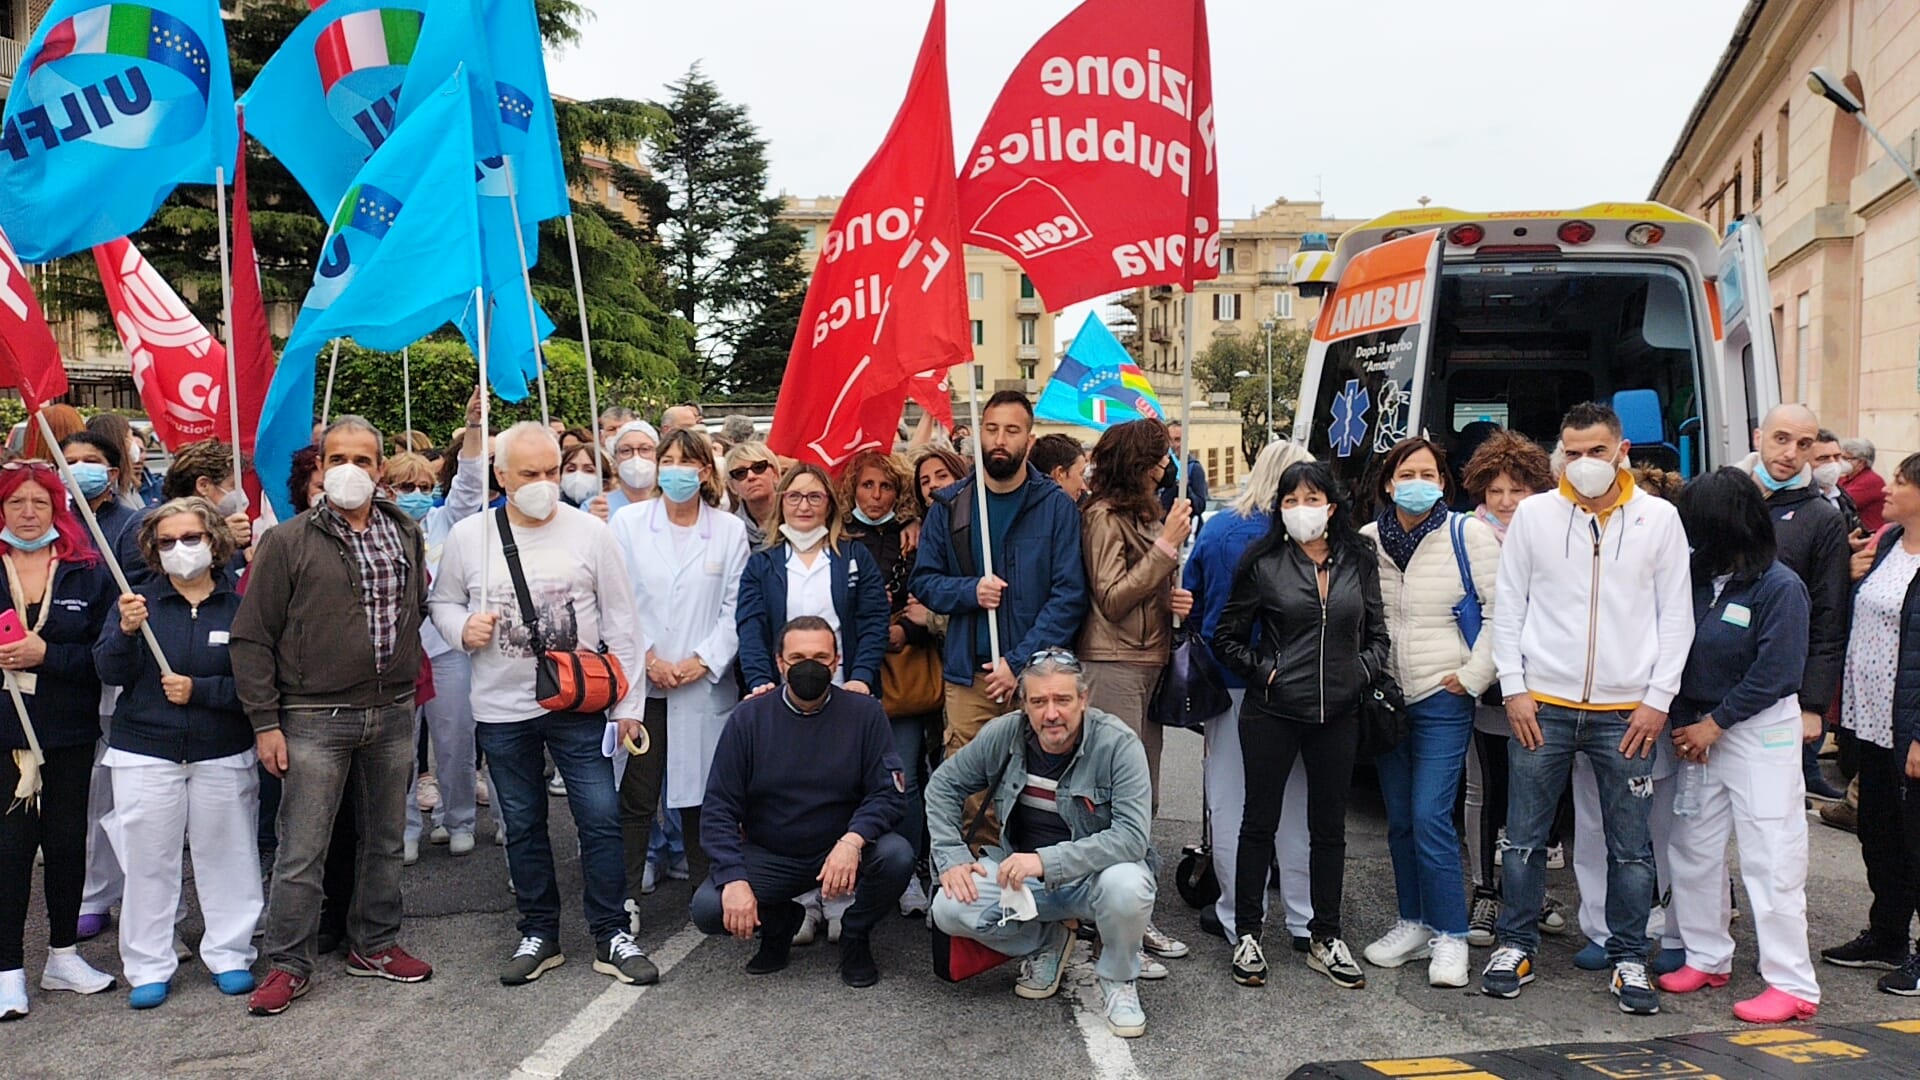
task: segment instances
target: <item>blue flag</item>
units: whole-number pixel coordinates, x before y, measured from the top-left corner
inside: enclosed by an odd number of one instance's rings
[[[95,0],[55,0],[22,57],[0,127],[0,224],[23,262],[45,262],[138,231],[179,183],[214,183],[216,168],[233,169],[237,137],[226,36],[217,0],[157,0],[150,4],[100,3]]]
[[[331,338],[349,337],[372,349],[397,351],[463,313],[481,279],[470,104],[466,79],[456,76],[418,110],[416,121],[396,131],[359,171],[335,210],[314,278],[268,392],[258,432],[256,464],[262,484],[283,520],[293,513],[285,492],[292,454],[310,442],[317,355]]]
[[[1145,374],[1097,316],[1090,314],[1035,404],[1035,416],[1103,431],[1111,426],[1145,418],[1166,419],[1165,411]]]

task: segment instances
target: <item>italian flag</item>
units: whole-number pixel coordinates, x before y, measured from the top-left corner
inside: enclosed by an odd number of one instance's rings
[[[139,4],[104,4],[83,11],[49,28],[30,70],[72,55],[115,55],[156,62],[177,70],[192,80],[204,95],[210,79],[210,59],[202,42],[191,26],[174,16]]]
[[[396,9],[378,9],[345,15],[322,32],[314,47],[324,93],[344,78],[357,70],[410,63],[418,41],[422,19],[422,12]]]
[[[1107,412],[1107,399],[1096,397],[1083,397],[1079,403],[1081,415],[1095,424],[1104,425],[1108,423]]]

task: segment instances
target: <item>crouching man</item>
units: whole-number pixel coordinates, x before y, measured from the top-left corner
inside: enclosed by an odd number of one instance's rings
[[[934,773],[926,788],[928,826],[941,887],[932,907],[932,918],[949,936],[970,938],[1022,961],[1015,992],[1023,998],[1043,999],[1056,994],[1075,936],[1068,921],[1095,923],[1105,945],[1096,966],[1109,1028],[1121,1038],[1143,1035],[1146,1021],[1135,987],[1141,964],[1139,948],[1156,896],[1155,858],[1149,842],[1151,791],[1145,751],[1138,737],[1117,717],[1088,707],[1089,682],[1079,660],[1065,649],[1048,649],[1034,656],[1021,672],[1019,687],[1023,711],[996,718]],[[989,791],[997,819],[1005,824],[1000,841],[976,859],[963,832],[963,801],[978,791]]]

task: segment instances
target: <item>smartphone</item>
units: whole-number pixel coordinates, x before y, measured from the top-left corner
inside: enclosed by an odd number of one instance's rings
[[[0,613],[0,645],[11,644],[22,640],[28,635],[16,610],[10,608]]]

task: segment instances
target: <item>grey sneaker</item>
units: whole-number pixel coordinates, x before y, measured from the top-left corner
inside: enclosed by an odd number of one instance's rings
[[[1364,988],[1366,982],[1365,975],[1353,958],[1347,944],[1339,938],[1316,938],[1312,941],[1307,962],[1308,967],[1325,975],[1337,986],[1350,989]]]
[[[499,972],[499,982],[505,986],[519,986],[535,981],[546,972],[563,964],[565,959],[556,943],[538,936],[528,936],[522,938],[515,951]]]
[[[1051,997],[1057,992],[1061,983],[1065,964],[1074,940],[1074,934],[1063,925],[1054,926],[1055,939],[1022,959],[1019,974],[1014,988],[1017,995],[1030,1000],[1038,1000]]]
[[[1145,951],[1165,959],[1177,959],[1187,956],[1190,950],[1187,944],[1165,933],[1150,923],[1144,935],[1143,946]]]
[[[1123,1038],[1134,1038],[1145,1034],[1146,1027],[1146,1017],[1140,1004],[1136,982],[1118,982],[1102,979],[1099,981],[1105,1004],[1105,1017],[1112,1035]]]
[[[596,972],[608,975],[620,982],[632,985],[651,985],[659,980],[658,969],[639,948],[630,934],[621,930],[596,946],[596,956],[593,967]]]

